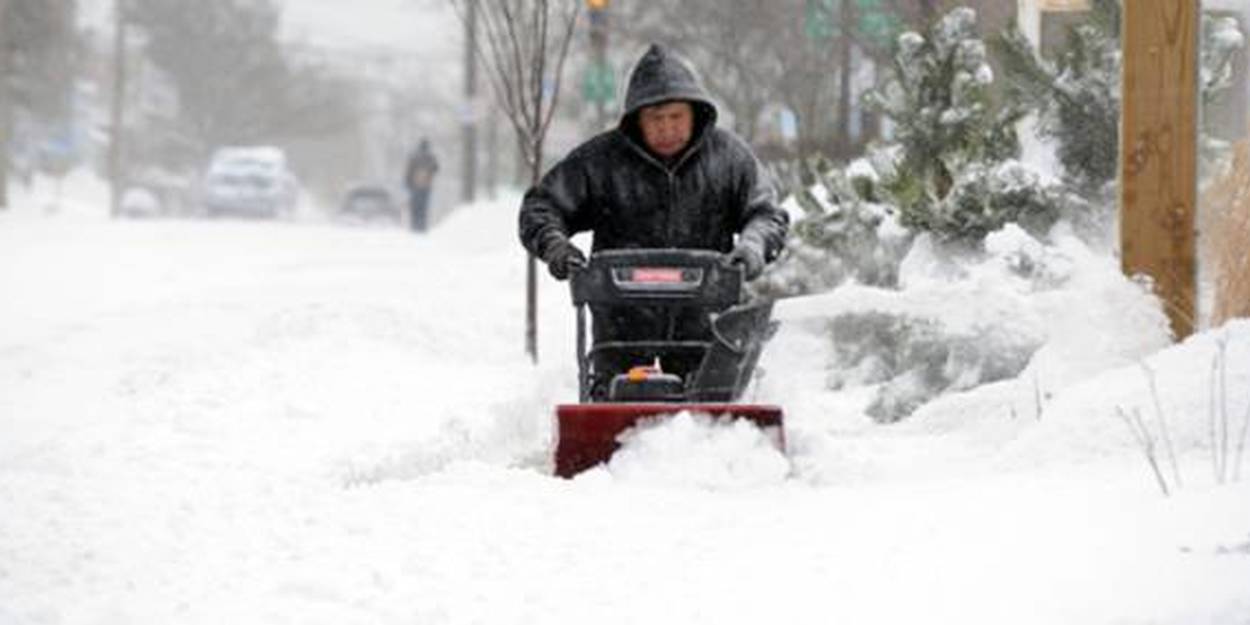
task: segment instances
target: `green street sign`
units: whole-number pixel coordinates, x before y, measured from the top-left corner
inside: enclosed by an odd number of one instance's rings
[[[582,95],[585,100],[592,103],[610,103],[615,98],[616,92],[615,74],[611,66],[606,63],[596,63],[587,67],[582,80]]]
[[[809,39],[816,40],[825,40],[833,38],[837,29],[835,14],[836,4],[835,0],[807,0],[805,13],[804,32]]]
[[[894,37],[901,29],[901,21],[886,8],[882,6],[881,0],[855,0],[858,16],[857,30],[878,45],[888,45],[892,42]]]

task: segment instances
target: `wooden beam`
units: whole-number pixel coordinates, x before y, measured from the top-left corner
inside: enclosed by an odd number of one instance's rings
[[[1123,102],[1120,139],[1120,226],[1122,269],[1129,275],[1143,274],[1152,280],[1156,294],[1163,300],[1176,340],[1193,333],[1196,316],[1196,267],[1195,222],[1196,202],[1198,4],[1195,0],[1133,0],[1123,3]]]

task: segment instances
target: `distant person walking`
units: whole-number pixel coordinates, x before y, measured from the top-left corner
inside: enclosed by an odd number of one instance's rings
[[[409,156],[405,171],[404,182],[409,195],[410,225],[411,229],[416,232],[423,232],[427,229],[428,221],[428,209],[429,197],[433,179],[439,168],[438,159],[431,153],[428,139],[422,138],[417,149]]]

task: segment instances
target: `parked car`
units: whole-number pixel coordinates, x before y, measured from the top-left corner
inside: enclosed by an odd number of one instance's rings
[[[357,184],[348,188],[342,200],[339,210],[341,217],[366,221],[385,221],[399,224],[403,223],[403,213],[392,192],[384,186],[379,184]]]
[[[137,218],[186,216],[195,212],[198,175],[192,171],[178,171],[152,165],[137,168],[129,172],[119,206],[119,216]]]
[[[210,216],[226,214],[251,217],[282,218],[293,216],[298,196],[298,183],[289,168],[285,153],[279,148],[267,146],[252,147],[226,147],[216,151],[205,174],[201,197],[204,210]]]
[[[142,186],[131,186],[126,188],[121,196],[118,208],[120,216],[132,218],[149,218],[160,217],[165,214],[165,209],[156,193],[150,189]]]

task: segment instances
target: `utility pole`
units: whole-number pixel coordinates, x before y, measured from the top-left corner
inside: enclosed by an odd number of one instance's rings
[[[14,50],[6,36],[10,0],[0,0],[0,210],[8,209],[8,180],[10,140],[12,125],[11,61]]]
[[[836,48],[839,65],[839,80],[837,106],[837,116],[834,145],[837,158],[848,158],[851,150],[851,125],[852,93],[851,84],[854,71],[852,53],[853,40],[848,25],[853,23],[857,16],[852,2],[841,2],[839,22],[843,26],[836,39]]]
[[[476,91],[477,73],[476,69],[477,25],[478,0],[466,0],[465,35],[466,41],[464,61],[465,83],[462,123],[462,168],[461,177],[462,183],[461,198],[464,203],[472,203],[475,199],[477,164]]]
[[[486,141],[487,145],[485,182],[488,199],[494,201],[497,197],[497,189],[499,182],[499,160],[498,156],[499,146],[499,121],[498,106],[491,105],[487,121],[487,134]]]
[[[114,0],[114,26],[112,106],[110,124],[110,142],[108,156],[108,172],[110,184],[110,215],[116,217],[120,212],[120,203],[125,174],[123,162],[125,145],[124,141],[126,74],[127,4],[126,0]]]

